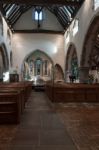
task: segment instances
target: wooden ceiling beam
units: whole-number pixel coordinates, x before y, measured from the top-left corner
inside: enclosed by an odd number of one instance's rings
[[[69,0],[71,1],[63,0],[1,0],[2,3],[5,3],[10,4],[8,3],[12,4],[10,3],[21,4],[35,5],[61,5],[74,6],[78,6],[78,7],[81,5],[80,2],[76,1]]]
[[[14,33],[40,33],[53,34],[59,34],[64,35],[64,31],[60,31],[50,30],[45,30],[41,29],[37,30],[39,29],[36,29],[32,30],[14,30]]]

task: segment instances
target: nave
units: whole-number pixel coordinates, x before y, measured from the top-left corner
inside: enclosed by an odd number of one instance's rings
[[[23,115],[22,115],[20,124],[16,125],[0,125],[0,150],[98,150],[99,148],[99,105],[97,104],[78,103],[74,104],[75,103],[69,104],[71,103],[65,104],[52,104],[47,97],[44,92],[35,92],[33,91],[26,105]]]

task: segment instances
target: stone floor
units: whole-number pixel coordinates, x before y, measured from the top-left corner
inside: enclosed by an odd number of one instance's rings
[[[78,104],[80,103],[76,104],[75,103],[73,104],[59,104],[55,105],[56,112],[58,113],[69,135],[72,139],[77,149],[78,150],[99,150],[99,102],[98,104],[94,104],[90,103],[91,104],[86,103]]]
[[[75,104],[74,103],[70,104],[52,104],[44,93],[45,92],[32,92],[31,96],[28,101],[23,115],[22,114],[21,123],[18,125],[0,125],[0,150],[99,150],[99,104],[88,104],[84,103],[80,104],[79,103]]]

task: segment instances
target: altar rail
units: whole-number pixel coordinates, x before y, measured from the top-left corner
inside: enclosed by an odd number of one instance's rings
[[[79,84],[73,83],[75,84],[69,83],[71,84],[61,83],[57,83],[51,84],[53,83],[47,83],[46,86],[46,93],[51,101],[54,102],[63,102],[61,103],[70,102],[99,102],[99,84],[83,84],[77,83]]]

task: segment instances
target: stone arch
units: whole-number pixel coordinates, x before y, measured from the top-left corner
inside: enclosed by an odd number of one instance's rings
[[[6,48],[4,44],[1,44],[0,47],[0,79],[4,78],[3,77],[3,73],[7,71],[8,71],[9,67],[9,64],[7,52]]]
[[[7,36],[8,44],[11,45],[11,35],[9,27],[7,30]]]
[[[2,15],[0,13],[0,35],[3,35],[3,24]]]
[[[99,16],[95,16],[90,25],[86,34],[84,42],[83,47],[81,58],[80,66],[83,67],[90,67],[91,55],[92,54],[95,52],[94,50],[97,43],[96,44],[96,39],[99,38]],[[98,50],[99,48],[99,47],[97,48]]]
[[[89,70],[96,70],[97,67],[99,70],[99,15],[97,16],[96,14],[92,20],[90,24],[87,32],[85,38],[82,51],[80,66],[81,70],[80,68],[81,72],[80,70],[81,74],[80,72],[81,81],[83,82],[88,82]],[[86,78],[86,81],[85,80]]]
[[[62,67],[58,64],[56,64],[54,68],[54,80],[59,81],[63,81],[64,79],[64,75]]]
[[[50,56],[41,50],[37,49],[38,50],[35,50],[31,52],[24,58],[23,62],[23,64],[25,60],[26,61],[28,57],[32,55],[36,52],[40,52],[49,58],[53,65],[53,61]]]
[[[10,65],[12,68],[13,64],[13,53],[14,52],[10,51]]]
[[[29,63],[31,66],[31,62],[32,64],[31,74],[35,76],[39,75],[43,77],[45,77],[46,75],[46,77],[50,75],[51,73],[52,75],[53,69],[53,62],[51,58],[44,52],[40,50],[36,49],[38,50],[33,51],[27,55],[24,59],[22,66],[22,71],[24,75],[25,73],[24,72],[25,68],[24,70],[25,66],[23,65],[26,64],[26,67]],[[40,71],[42,73],[38,74],[37,75],[37,70],[36,69],[37,65],[36,62],[37,60],[41,60],[42,62],[41,68]],[[44,74],[44,70],[46,65],[45,66],[45,61],[47,57],[48,62],[47,67],[48,67],[47,74]],[[42,58],[43,56],[43,60]]]
[[[69,81],[69,76],[72,75],[76,76],[77,80],[78,78],[78,60],[76,48],[74,44],[72,43],[71,43],[68,49],[66,57],[65,70],[65,77],[66,81]],[[75,73],[72,67],[74,66],[72,66],[73,64],[71,63],[75,63],[75,67],[74,65],[75,69],[74,67],[75,71]]]
[[[9,62],[8,55],[6,47],[4,43],[3,42],[0,46],[0,49],[2,53],[4,66],[4,72],[9,70]]]

